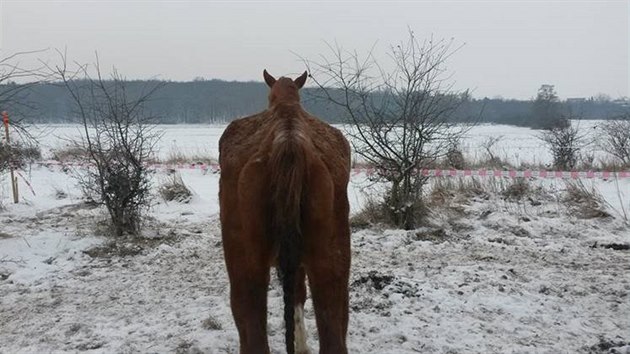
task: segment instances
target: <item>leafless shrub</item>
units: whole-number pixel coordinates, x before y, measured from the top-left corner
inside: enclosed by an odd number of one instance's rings
[[[82,125],[83,133],[81,138],[73,143],[79,152],[86,151],[85,164],[89,166],[83,173],[77,174],[79,183],[85,194],[96,202],[105,206],[109,214],[113,233],[118,237],[126,233],[139,235],[143,213],[149,205],[150,187],[149,172],[145,164],[152,155],[160,135],[155,129],[152,116],[144,110],[144,105],[159,86],[149,87],[137,97],[130,97],[127,92],[125,80],[115,70],[109,79],[103,79],[97,57],[93,68],[80,64],[75,71],[68,71],[65,55],[60,53],[62,65],[53,68],[70,94],[75,104],[78,118]]]
[[[579,156],[578,168],[579,170],[588,171],[597,170],[600,166],[597,165],[597,161],[595,157],[595,155],[593,151],[582,151]]]
[[[412,229],[417,225],[426,209],[422,200],[422,191],[427,179],[416,171],[432,164],[447,154],[451,142],[459,140],[465,131],[463,126],[456,127],[450,123],[450,118],[461,102],[463,94],[455,91],[445,68],[445,63],[458,48],[453,49],[451,41],[429,39],[421,43],[410,30],[408,41],[392,47],[389,53],[394,69],[388,72],[383,69],[371,53],[362,59],[356,52],[349,52],[331,46],[332,58],[323,57],[319,63],[308,62],[314,82],[318,85],[322,94],[318,97],[337,105],[345,111],[347,120],[353,127],[347,131],[355,152],[367,163],[372,165],[379,173],[380,180],[389,184],[385,202],[393,224],[404,229]]]
[[[607,121],[600,124],[601,132],[600,134],[599,145],[601,149],[613,156],[620,161],[622,166],[630,167],[630,113],[625,113],[627,114],[618,117],[614,120]]]
[[[350,224],[353,229],[362,229],[377,225],[380,225],[392,227],[398,227],[396,220],[392,218],[390,202],[388,199],[389,194],[379,196],[371,195],[366,195],[365,202],[361,210],[350,217]],[[415,200],[414,210],[416,210],[418,214],[414,216],[420,223],[428,214],[427,208],[423,199]]]
[[[0,109],[9,112],[11,132],[16,134],[25,145],[36,145],[37,141],[30,133],[25,120],[34,110],[33,104],[29,101],[28,96],[32,88],[41,83],[49,81],[52,77],[51,73],[44,64],[29,65],[25,64],[33,55],[44,52],[45,50],[30,51],[18,52],[0,57]],[[22,82],[17,84],[16,80]]]
[[[464,156],[459,142],[455,140],[448,149],[445,157],[445,161],[446,167],[460,170],[465,168],[466,164]]]
[[[477,164],[481,167],[498,168],[503,168],[511,166],[510,162],[505,161],[499,156],[495,150],[497,144],[505,137],[501,136],[489,136],[484,139],[480,144],[485,156],[483,156],[482,160]]]
[[[160,186],[158,191],[162,198],[166,201],[174,201],[184,203],[188,203],[192,197],[192,193],[188,187],[184,183],[179,173],[173,173],[168,176],[166,181]]]
[[[38,146],[24,143],[19,141],[10,143],[10,145],[5,143],[4,141],[0,141],[0,173],[8,170],[10,166],[17,168],[21,168],[25,165],[41,158],[41,152]]]
[[[572,212],[572,214],[577,215],[578,217],[587,219],[589,218],[610,217],[611,215],[605,209],[606,202],[602,195],[593,187],[587,188],[581,180],[566,180],[566,190],[565,195],[562,200]]]
[[[577,167],[579,160],[581,151],[587,144],[585,133],[580,132],[579,126],[569,123],[567,125],[551,128],[540,133],[539,137],[547,146],[550,150],[552,154],[555,168],[562,170],[571,170]]]

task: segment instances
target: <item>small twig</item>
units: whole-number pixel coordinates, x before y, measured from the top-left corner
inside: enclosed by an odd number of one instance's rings
[[[29,248],[33,248],[31,246],[25,237],[22,237],[22,238]]]

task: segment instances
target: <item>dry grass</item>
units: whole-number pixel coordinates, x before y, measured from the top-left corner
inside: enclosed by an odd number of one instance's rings
[[[25,144],[18,142],[12,143],[8,145],[0,141],[0,172],[8,170],[10,164],[14,166],[21,167],[25,165],[41,158],[41,151],[38,146]]]
[[[166,201],[174,201],[182,203],[188,203],[192,197],[192,193],[190,189],[186,186],[181,177],[180,173],[174,173],[167,176],[166,181],[160,185],[158,191],[161,197]]]
[[[363,229],[375,226],[381,226],[396,227],[395,216],[392,211],[393,209],[388,202],[387,194],[376,196],[372,194],[366,194],[365,198],[365,202],[361,210],[350,217],[350,226],[354,229]],[[415,218],[419,224],[422,224],[426,218],[429,212],[424,200],[420,199],[415,201],[413,207]]]
[[[81,146],[77,145],[67,145],[61,148],[55,149],[52,151],[53,155],[53,159],[62,162],[70,162],[86,160],[89,156],[87,149]]]
[[[472,169],[480,169],[484,168],[488,169],[503,170],[513,169],[517,167],[513,165],[505,159],[497,156],[488,157],[471,161],[467,163],[467,166]]]
[[[488,194],[480,179],[474,178],[458,178],[445,177],[434,179],[428,197],[429,206],[433,207],[437,207],[445,205],[460,204],[468,204],[471,198],[476,197],[486,199],[488,198]]]
[[[597,166],[594,170],[598,169],[602,171],[625,171],[630,170],[630,164],[625,164],[619,160],[613,159],[607,158],[609,159],[599,159]]]
[[[587,188],[581,180],[566,180],[566,191],[561,201],[572,211],[573,214],[583,219],[609,217],[612,216],[607,212],[605,207],[606,203],[602,195],[593,187]]]
[[[354,229],[364,229],[378,224],[387,225],[392,224],[384,202],[373,195],[366,195],[365,204],[360,211],[350,217],[350,226]]]
[[[521,200],[532,193],[530,185],[526,179],[522,178],[516,178],[510,184],[506,185],[501,194],[508,200]]]
[[[200,164],[214,164],[218,163],[218,159],[213,156],[210,152],[204,151],[200,149],[191,153],[186,153],[176,148],[172,148],[168,153],[165,159],[155,159],[154,163],[171,164],[187,164],[191,163]]]

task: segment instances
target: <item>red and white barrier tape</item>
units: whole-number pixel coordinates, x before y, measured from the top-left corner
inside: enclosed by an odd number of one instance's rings
[[[471,169],[460,170],[444,169],[423,169],[418,171],[424,176],[429,177],[495,177],[518,178],[536,178],[559,179],[601,179],[624,178],[630,178],[630,171],[622,171],[618,172],[608,171],[558,171],[536,170],[502,170],[480,169],[475,170]],[[198,169],[215,173],[220,171],[220,166],[217,164],[207,164],[201,163],[199,164],[148,164],[149,168],[159,170],[193,170]],[[76,163],[64,163],[54,160],[37,162],[36,164],[44,166],[87,166],[86,164]],[[352,168],[352,175],[365,174],[369,176],[377,174],[377,169],[373,168]]]
[[[419,172],[424,176],[429,177],[497,177],[520,178],[538,178],[561,179],[581,179],[585,178],[590,179],[630,178],[630,171],[613,172],[611,171],[558,171],[536,170],[495,170],[483,169],[473,170],[469,169],[463,170],[441,169],[423,169]],[[353,174],[358,174],[363,173],[371,175],[377,172],[372,168],[362,168],[360,169],[353,169]]]

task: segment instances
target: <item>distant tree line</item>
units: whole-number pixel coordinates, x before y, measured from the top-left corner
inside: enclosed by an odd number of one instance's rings
[[[268,88],[263,83],[197,79],[190,82],[165,82],[161,89],[152,96],[145,106],[155,116],[159,117],[158,122],[167,124],[222,123],[266,109]],[[539,95],[531,100],[521,100],[498,98],[474,98],[466,92],[459,98],[461,103],[450,119],[454,121],[469,122],[482,122],[544,128],[544,114],[553,114],[553,110],[567,111],[584,119],[610,119],[628,111],[630,107],[602,96],[594,98],[560,101],[555,97],[546,97],[545,105],[552,101],[553,109],[548,106],[543,107]],[[20,114],[24,115],[24,119],[33,123],[66,123],[76,121],[77,113],[74,109],[71,98],[63,84],[46,83],[32,86],[20,93],[21,97],[12,100],[20,103]],[[321,88],[307,88],[302,91],[302,101],[308,111],[332,123],[339,123],[347,121],[346,112],[341,108],[322,98]],[[159,83],[155,80],[131,80],[126,83],[127,93],[131,99],[141,96],[147,87]],[[8,82],[0,85],[0,94],[5,91],[15,92],[15,83]],[[11,103],[7,103],[2,109],[11,110]],[[328,90],[334,95],[342,93]]]

